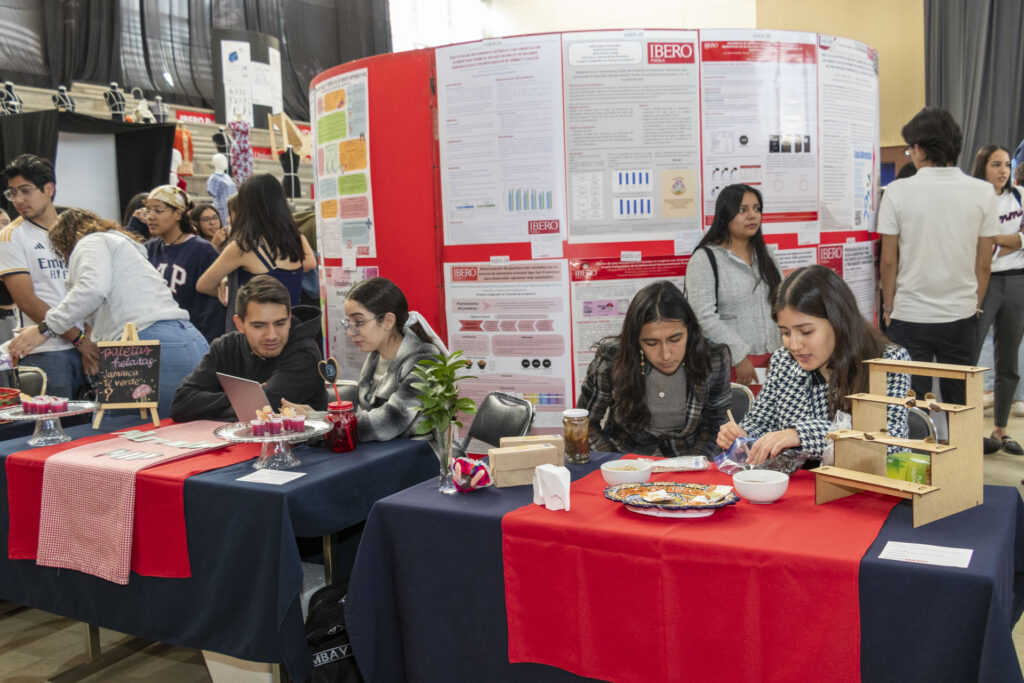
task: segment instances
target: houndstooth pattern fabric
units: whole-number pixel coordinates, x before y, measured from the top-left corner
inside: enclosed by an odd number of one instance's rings
[[[688,388],[686,406],[679,406],[686,413],[686,425],[680,430],[667,434],[638,429],[617,424],[613,410],[615,389],[612,378],[612,369],[619,347],[617,340],[609,339],[601,342],[591,363],[577,400],[577,407],[589,410],[589,440],[592,448],[603,451],[672,457],[699,453],[711,458],[717,451],[715,440],[720,426],[727,420],[726,412],[730,404],[730,376],[731,362],[728,348],[724,345],[709,345],[711,368],[709,375],[702,384]]]
[[[37,561],[38,565],[78,570],[121,585],[128,584],[134,523],[136,473],[144,469],[208,451],[210,447],[188,449],[159,444],[132,441],[119,437],[70,449],[47,458],[44,466]],[[208,421],[198,421],[153,430],[150,435],[183,443],[219,442],[212,431],[223,423]],[[159,457],[129,460],[109,458],[103,455],[119,449],[160,453]]]
[[[798,432],[802,450],[820,457],[825,449],[827,435],[830,430],[834,416],[828,414],[827,395],[828,386],[822,375],[816,371],[808,372],[802,369],[787,349],[781,347],[772,355],[764,387],[740,425],[749,436],[758,437],[771,432],[793,428]],[[887,427],[889,435],[906,438],[908,434],[906,407],[898,406],[887,406]],[[910,387],[910,376],[902,373],[887,373],[887,396],[903,398]],[[891,360],[910,361],[910,356],[904,348],[892,345],[886,347],[882,357]]]

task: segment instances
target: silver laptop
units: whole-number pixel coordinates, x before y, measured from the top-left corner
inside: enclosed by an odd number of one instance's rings
[[[250,421],[255,419],[256,411],[270,404],[261,384],[254,381],[218,372],[217,377],[234,410],[239,421]]]

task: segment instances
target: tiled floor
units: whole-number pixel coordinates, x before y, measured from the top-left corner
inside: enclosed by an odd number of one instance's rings
[[[7,603],[0,603],[0,680],[4,683],[32,683],[44,680],[71,667],[86,661],[84,649],[84,625],[37,610],[15,607]],[[114,665],[79,680],[90,682],[119,683],[136,683],[140,681],[179,683],[210,680],[200,651],[154,643],[143,650],[133,653]],[[999,453],[985,458],[985,482],[991,484],[1016,486],[1023,494],[1024,458]],[[105,652],[119,644],[137,642],[127,636],[101,629],[101,643]],[[1013,631],[1019,659],[1024,663],[1024,618]],[[1024,442],[1024,418],[1010,418],[1009,433]],[[986,415],[986,429],[991,430],[991,415],[989,410]]]

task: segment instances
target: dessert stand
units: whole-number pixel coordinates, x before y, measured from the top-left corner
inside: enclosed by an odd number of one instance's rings
[[[33,435],[28,441],[28,445],[34,447],[56,445],[73,440],[63,430],[60,418],[78,415],[95,411],[98,407],[97,402],[85,401],[68,401],[68,410],[57,413],[26,414],[22,405],[10,407],[0,410],[0,420],[23,421],[34,420],[36,423]]]
[[[259,458],[253,465],[253,469],[291,469],[301,464],[300,460],[293,455],[291,444],[326,434],[331,428],[331,424],[323,420],[306,418],[304,432],[286,432],[257,436],[253,436],[250,422],[240,422],[221,426],[214,430],[214,435],[225,440],[242,443],[262,443],[262,448]]]

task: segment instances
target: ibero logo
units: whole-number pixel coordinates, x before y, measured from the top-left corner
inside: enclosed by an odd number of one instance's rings
[[[528,234],[532,235],[547,234],[559,234],[559,220],[553,219],[549,219],[547,220],[534,220],[528,221]]]
[[[648,64],[664,64],[695,63],[695,52],[693,43],[657,43],[653,42],[648,44]]]
[[[455,282],[460,282],[477,281],[478,277],[478,267],[474,266],[452,266],[452,280]]]
[[[843,248],[840,244],[835,246],[819,246],[819,261],[825,261],[829,260],[842,259],[843,252]]]

